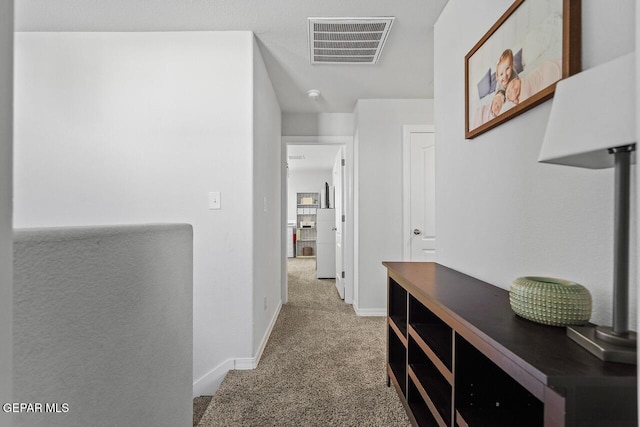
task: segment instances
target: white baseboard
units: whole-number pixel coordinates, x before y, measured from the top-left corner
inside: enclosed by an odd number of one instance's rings
[[[234,370],[249,370],[254,369],[257,367],[267,343],[271,333],[274,327],[279,314],[282,307],[282,303],[280,302],[277,307],[274,314],[271,319],[266,331],[263,337],[255,357],[247,358],[236,358]]]
[[[359,308],[354,300],[352,305],[357,316],[368,317],[384,317],[388,314],[386,308]]]
[[[204,376],[193,383],[193,397],[213,395],[216,391],[229,370],[234,369],[234,359],[227,359]]]
[[[272,317],[258,349],[255,366],[257,367],[267,343],[270,336],[272,332],[282,307],[282,302],[280,301]]]
[[[341,299],[344,300],[345,298],[345,293],[344,280],[339,278],[336,278],[335,281],[335,286]]]
[[[207,374],[193,383],[193,397],[215,394],[225,376],[229,370],[251,370],[257,367],[282,307],[282,303],[280,302],[274,314],[264,335],[259,348],[255,357],[245,358],[229,358],[223,362]]]

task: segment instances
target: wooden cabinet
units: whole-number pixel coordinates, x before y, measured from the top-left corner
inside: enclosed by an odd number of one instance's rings
[[[564,328],[541,325],[517,317],[510,308],[507,291],[435,263],[384,262],[388,272],[387,363],[388,384],[393,384],[413,424],[417,426],[581,426],[637,426],[637,384],[635,366],[601,361],[569,339]]]

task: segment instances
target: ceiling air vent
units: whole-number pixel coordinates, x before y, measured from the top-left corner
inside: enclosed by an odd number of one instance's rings
[[[310,59],[312,64],[375,64],[378,60],[394,19],[393,17],[383,17],[379,18],[308,18],[309,28],[309,43]]]

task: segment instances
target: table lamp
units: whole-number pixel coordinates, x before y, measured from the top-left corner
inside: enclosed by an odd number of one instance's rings
[[[615,167],[614,260],[613,295],[613,326],[572,326],[567,329],[568,336],[593,354],[605,361],[636,364],[636,333],[628,329],[629,279],[630,166],[635,160],[636,127],[635,122],[635,54],[631,53],[564,79],[557,83],[551,111],[538,161],[548,163],[594,169]]]

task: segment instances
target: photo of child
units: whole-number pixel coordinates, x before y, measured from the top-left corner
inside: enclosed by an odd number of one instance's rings
[[[506,99],[516,105],[527,99],[534,94],[549,86],[562,78],[562,65],[559,59],[555,60],[543,61],[533,70],[525,76],[521,78],[514,78],[507,83],[506,92]]]
[[[497,82],[499,83],[498,90],[505,90],[509,81],[515,77],[517,77],[514,67],[514,58],[513,53],[511,49],[506,49],[500,57],[496,66],[496,74]]]
[[[497,85],[496,92],[491,104],[491,112],[493,116],[488,119],[496,117],[502,112],[502,108],[506,100],[506,90],[510,81],[518,78],[518,76],[514,66],[514,56],[511,49],[506,49],[502,54],[499,59],[496,66],[496,73]],[[484,120],[481,124],[488,120]]]
[[[473,121],[473,127],[477,127],[484,123],[485,123],[499,115],[506,100],[505,90],[498,90],[495,95],[491,101],[491,104],[479,106],[474,116]]]
[[[522,111],[535,105],[550,92],[544,90],[563,77],[563,0],[540,0],[538,1],[523,1],[478,43],[466,56],[466,71],[467,75],[466,94],[466,137],[471,138]],[[544,91],[544,95],[535,96]],[[490,122],[490,126],[482,126]],[[511,115],[511,111],[518,107]]]

